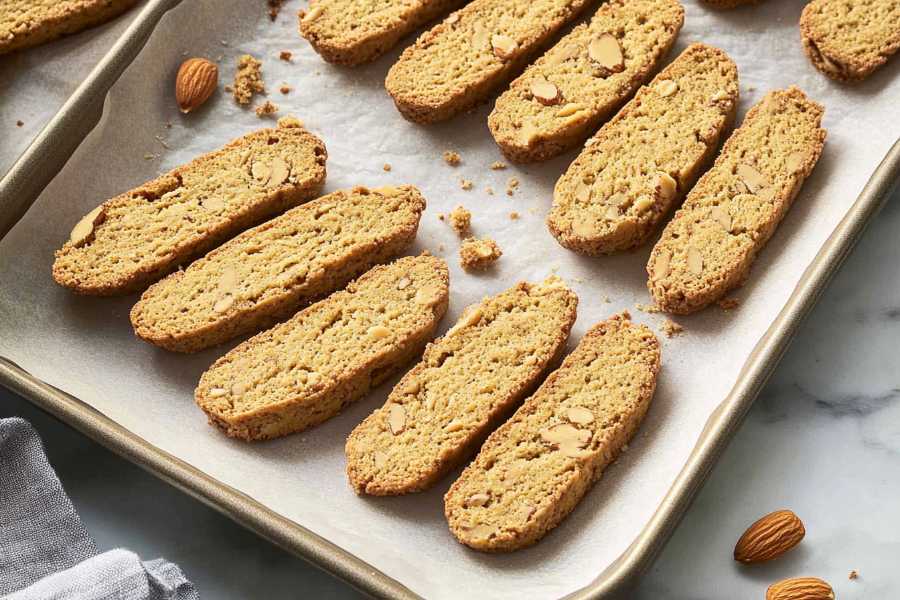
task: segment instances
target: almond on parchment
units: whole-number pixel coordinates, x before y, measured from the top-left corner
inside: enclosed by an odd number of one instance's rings
[[[766,600],[835,600],[833,588],[826,582],[816,577],[800,577],[782,580],[771,585],[766,591]]]
[[[217,88],[218,80],[218,67],[210,61],[204,58],[190,58],[182,63],[176,76],[175,89],[176,100],[183,113],[188,113],[205,103]]]
[[[757,563],[771,560],[779,557],[800,543],[805,534],[805,528],[799,517],[790,510],[779,510],[766,515],[755,522],[748,528],[738,541],[734,549],[734,560],[745,563]]]

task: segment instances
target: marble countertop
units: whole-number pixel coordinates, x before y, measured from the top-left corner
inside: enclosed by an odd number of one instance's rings
[[[900,189],[875,219],[806,322],[667,546],[630,596],[639,600],[680,599],[762,598],[768,584],[783,577],[813,575],[831,582],[839,599],[900,598],[900,421],[900,268]],[[128,547],[146,558],[163,556],[180,564],[205,598],[293,597],[354,598],[360,595],[346,584],[279,549],[106,450],[7,391],[0,388],[0,417],[20,416],[32,422],[43,437],[51,462],[100,548]],[[111,24],[31,52],[0,58],[0,80],[17,73],[16,94],[29,94],[46,85],[21,76],[31,63],[64,53],[71,62],[55,96],[42,96],[28,115],[14,115],[0,103],[0,172],[5,171],[132,18],[134,13]],[[803,519],[808,533],[799,548],[777,562],[751,568],[740,566],[730,558],[734,543],[745,527],[764,513],[781,508],[791,508]],[[859,579],[848,579],[851,569],[859,572]]]

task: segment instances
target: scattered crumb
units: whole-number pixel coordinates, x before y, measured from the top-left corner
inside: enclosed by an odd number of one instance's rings
[[[641,311],[647,313],[657,313],[662,312],[660,308],[654,304],[647,305],[643,304],[636,304],[636,308]]]
[[[286,85],[282,85],[279,90],[282,94],[286,95],[292,91],[291,87]]]
[[[453,166],[457,166],[462,162],[460,154],[451,150],[447,150],[443,152],[443,159],[448,165]]]
[[[383,167],[382,167],[385,172],[390,172],[392,169],[392,165],[389,163],[384,163]]]
[[[494,195],[494,190],[492,186],[487,186],[485,189],[486,193],[489,195]]]
[[[22,127],[24,124],[24,122],[20,120],[17,120],[16,125],[18,127]]]
[[[445,250],[445,245],[442,243],[440,243],[438,248],[440,252],[444,252]]]
[[[277,126],[281,128],[302,128],[304,125],[300,119],[293,115],[287,115],[278,119]]]
[[[450,225],[456,232],[459,236],[465,236],[469,233],[471,225],[471,212],[461,205],[459,205],[450,213],[449,218]]]
[[[665,319],[662,327],[663,331],[668,338],[671,338],[676,335],[683,333],[684,329],[681,325],[669,319]]]
[[[437,218],[438,216],[438,220],[443,221],[445,220],[446,216],[444,213],[438,213]]]
[[[632,317],[629,311],[626,309],[627,310],[623,310],[620,314],[624,317],[623,318],[627,320],[631,320]]]
[[[165,128],[167,129],[171,129],[172,127],[172,123],[170,122],[166,122],[164,125]]]
[[[508,180],[506,192],[507,196],[513,196],[514,192],[519,186],[519,179],[513,177]]]
[[[257,107],[255,111],[258,117],[263,118],[277,113],[279,109],[277,105],[267,100],[262,104]]]
[[[238,67],[234,77],[233,94],[235,100],[242,105],[246,105],[250,103],[254,94],[265,92],[265,87],[261,72],[262,63],[250,55],[246,54],[240,57],[238,61]]]
[[[507,166],[504,162],[500,161],[496,161],[489,166],[493,170],[502,170],[507,168]]]
[[[284,50],[282,50],[279,55],[280,60],[287,62],[291,62],[292,60],[292,52]]]
[[[268,0],[269,14],[271,20],[275,21],[281,9],[282,5],[285,0]]]
[[[512,220],[517,220],[520,218],[520,214],[517,212],[514,211],[509,214],[509,218]]]
[[[460,182],[460,188],[467,191],[472,189],[474,185],[472,181],[470,180],[465,179],[461,179]]]
[[[604,296],[603,301],[606,303],[611,303],[611,299],[607,296]]]
[[[487,238],[483,239],[469,238],[462,242],[459,253],[460,259],[460,264],[466,271],[477,270],[482,270],[487,268],[502,256],[502,251],[494,240]]]
[[[734,309],[740,306],[740,301],[735,298],[724,298],[717,301],[717,305],[724,311],[729,311]]]
[[[849,581],[850,580],[855,580],[859,578],[859,573],[855,570],[851,570],[848,576]]]

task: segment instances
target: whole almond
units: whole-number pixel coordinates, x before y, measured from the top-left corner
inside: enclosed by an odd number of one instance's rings
[[[802,577],[782,580],[771,585],[766,591],[766,600],[834,600],[835,596],[832,587],[826,582],[820,579],[812,577]]]
[[[199,58],[191,58],[182,63],[176,77],[175,92],[177,102],[183,113],[188,113],[197,108],[207,101],[216,89],[218,81],[218,69],[216,65],[207,59]]]
[[[764,516],[751,525],[744,533],[738,541],[734,549],[734,560],[745,563],[755,563],[767,561],[777,558],[801,542],[805,534],[805,529],[802,522],[796,514],[789,510],[779,510]]]

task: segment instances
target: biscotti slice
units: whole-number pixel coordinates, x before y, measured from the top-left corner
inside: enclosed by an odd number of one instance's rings
[[[326,149],[322,141],[301,127],[258,130],[233,141],[221,149],[202,156],[157,178],[107,201],[92,211],[76,224],[64,246],[57,252],[52,274],[57,283],[77,293],[102,296],[123,294],[139,290],[241,231],[317,195],[325,180]]]
[[[355,66],[375,59],[394,46],[400,39],[426,23],[445,14],[463,4],[465,0],[374,0],[363,2],[356,0],[311,0],[308,10],[300,12],[299,28],[301,34],[326,61],[347,66]]]
[[[290,319],[247,340],[218,360],[202,376],[195,393],[196,402],[207,414],[210,422],[229,436],[246,440],[269,439],[304,430],[337,415],[344,406],[361,397],[419,354],[433,335],[448,306],[449,288],[448,268],[443,260],[427,255],[400,259],[388,265],[376,266],[346,288],[303,310]]]
[[[737,67],[723,51],[703,44],[693,44],[637,94],[613,119],[601,128],[555,185],[553,205],[547,219],[549,230],[564,247],[583,254],[600,255],[632,248],[645,242],[654,234],[660,224],[678,204],[713,157],[726,130],[733,121],[738,97]]]
[[[660,365],[659,341],[647,327],[630,323],[625,317],[616,316],[591,328],[576,348],[514,415],[487,439],[476,458],[453,484],[445,496],[445,513],[451,532],[461,543],[478,550],[493,552],[511,551],[534,544],[568,515],[637,430],[653,397]]]
[[[293,209],[274,219],[241,234],[193,263],[185,271],[177,271],[149,288],[130,312],[135,334],[151,343],[173,351],[193,352],[266,327],[292,314],[298,309],[338,289],[376,264],[397,256],[413,242],[426,201],[413,185],[369,190],[363,187],[335,192]]]
[[[588,24],[579,25],[525,71],[498,99],[488,119],[489,129],[504,155],[517,163],[546,160],[580,144],[619,108],[655,71],[675,40],[683,24],[684,10],[677,0],[611,0],[601,6]]]
[[[496,89],[517,74],[552,38],[565,25],[574,19],[592,0],[474,0],[419,37],[415,44],[407,48],[389,71],[385,85],[400,112],[408,119],[420,123],[429,123],[447,119],[486,99]]]
[[[507,417],[536,386],[564,349],[570,329],[576,318],[577,296],[556,277],[539,284],[521,283],[506,291],[468,307],[446,335],[428,346],[421,362],[403,377],[385,403],[352,432],[346,443],[347,471],[351,486],[359,493],[378,495],[394,495],[420,491],[429,487],[471,455],[489,433]]]
[[[800,21],[801,36],[805,52],[816,68],[831,78],[842,81],[862,80],[882,65],[900,49],[900,3],[895,0],[812,0],[803,10]]]
[[[749,111],[742,124],[727,141],[713,167],[703,175],[668,225],[653,250],[647,266],[649,289],[659,308],[672,313],[686,314],[696,311],[721,298],[731,289],[743,283],[756,256],[771,236],[815,165],[823,149],[826,133],[820,126],[824,108],[810,100],[796,87],[769,93]]]
[[[0,54],[38,45],[69,34],[109,21],[134,5],[137,0],[1,0],[0,5]]]

